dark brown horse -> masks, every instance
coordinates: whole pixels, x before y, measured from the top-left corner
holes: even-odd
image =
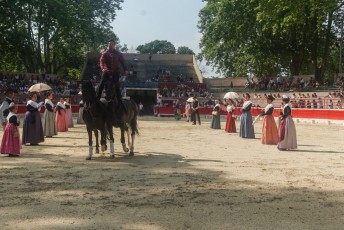
[[[106,125],[106,106],[102,103],[96,99],[96,94],[92,82],[89,80],[83,80],[82,83],[82,98],[84,102],[83,120],[84,120],[88,134],[89,140],[89,153],[86,159],[91,160],[93,152],[92,131],[94,131],[96,135],[97,140],[98,130],[100,131],[101,137],[100,144],[101,142],[101,149],[103,152],[107,149],[106,142],[106,130],[107,132]]]
[[[109,121],[113,127],[119,127],[121,132],[121,141],[122,147],[124,152],[129,152],[129,156],[134,156],[134,145],[135,135],[138,134],[137,118],[139,110],[137,105],[134,100],[128,99],[122,99],[122,103],[120,103],[116,95],[117,95],[115,91],[115,87],[113,87],[111,99],[107,106],[108,106],[109,113],[111,116]],[[128,133],[127,134],[128,140],[128,147],[126,146],[124,132]],[[113,140],[110,136],[110,150],[111,148],[111,139],[113,143]]]
[[[115,89],[112,90],[111,102],[107,103],[100,102],[101,98],[96,98],[95,90],[90,80],[91,76],[100,76],[99,61],[100,53],[96,52],[86,54],[86,61],[81,75],[82,85],[82,93],[86,112],[85,123],[89,125],[88,131],[89,135],[89,145],[92,146],[92,136],[89,130],[96,129],[100,130],[101,134],[101,142],[105,147],[107,133],[109,135],[110,145],[110,157],[114,159],[114,136],[112,127],[119,127],[121,131],[121,141],[124,152],[130,152],[130,156],[134,156],[134,143],[135,135],[138,134],[137,120],[138,112],[138,105],[132,100],[123,100],[120,104],[116,95]],[[126,132],[128,137],[128,147],[126,146],[124,132]],[[89,151],[89,157],[86,159],[91,159],[93,153]]]

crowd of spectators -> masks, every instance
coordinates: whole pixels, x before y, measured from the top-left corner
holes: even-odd
[[[170,66],[166,65],[162,65],[154,67],[154,69],[149,69],[153,67],[149,66],[145,71],[145,77],[139,77],[138,69],[136,66],[138,61],[133,62],[135,63],[130,63],[129,71],[128,80],[134,82],[138,82],[142,81],[149,82],[168,82],[189,83],[194,83],[194,78],[191,76],[187,76],[187,74],[181,72],[184,72],[178,67],[179,66],[170,68]]]
[[[293,93],[289,95],[290,99],[290,104],[291,104],[293,108],[298,108],[321,109],[342,109],[342,101],[344,97],[344,93],[343,90],[341,90],[334,92],[330,92],[325,96],[318,96],[316,92],[309,94],[311,93]],[[264,103],[265,99],[267,98],[268,94],[263,94],[263,95],[255,93],[252,99],[252,101],[256,104],[254,105],[260,107],[259,103]],[[279,93],[271,94],[276,100],[277,102],[280,98],[281,100],[281,95]]]
[[[287,77],[278,76],[277,78],[258,78],[258,80],[254,80],[253,78],[247,78],[245,85],[245,89],[249,89],[257,91],[265,90],[276,91],[312,91],[317,90],[320,88],[321,84],[317,81],[312,78],[312,77],[308,80],[306,80],[301,77],[296,78],[295,80],[293,76],[287,78]],[[327,82],[326,81],[323,86],[327,86]]]
[[[199,97],[208,98],[206,97],[211,97],[212,94],[209,93],[205,87],[201,84],[196,84],[195,86],[191,86],[186,84],[180,84],[175,87],[169,87],[165,85],[164,87],[159,89],[159,93],[160,93],[162,97],[181,98],[187,98],[196,95]]]
[[[25,73],[27,74],[7,73],[0,73],[0,91],[1,95],[8,86],[16,90],[17,96],[23,101],[19,101],[19,103],[24,103],[29,89],[33,84],[40,83],[44,83],[50,86],[52,90],[55,95],[61,95],[68,91],[68,96],[72,96],[78,94],[80,90],[80,83],[77,81],[69,81],[63,80],[56,76],[41,74],[31,74]]]

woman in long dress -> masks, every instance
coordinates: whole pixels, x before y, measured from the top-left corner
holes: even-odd
[[[245,99],[246,101],[244,102],[242,107],[241,110],[242,111],[240,127],[240,137],[245,138],[255,138],[255,136],[253,122],[252,116],[250,111],[252,106],[252,102],[250,100],[250,96],[247,92],[245,95],[244,93]]]
[[[63,99],[65,100],[64,104],[65,104],[66,117],[67,127],[69,128],[73,128],[74,126],[72,114],[72,110],[71,108],[70,99],[68,98]]]
[[[220,109],[221,107],[219,103],[219,100],[215,100],[215,105],[212,112],[212,117],[211,128],[214,129],[221,129],[220,118]]]
[[[68,128],[66,120],[66,114],[65,109],[66,109],[63,98],[61,97],[59,101],[56,106],[56,116],[55,118],[57,126],[57,131],[60,132],[64,132],[68,131]]]
[[[283,108],[281,114],[280,112],[281,123],[279,129],[279,141],[277,147],[280,150],[284,150],[297,149],[297,141],[296,130],[294,122],[291,116],[291,108],[289,104],[289,97],[283,94],[282,99],[282,103],[284,107]]]
[[[42,102],[37,104],[37,100],[38,96],[35,92],[31,97],[31,100],[28,101],[26,106],[27,110],[24,120],[23,124],[22,143],[23,145],[27,143],[30,143],[30,145],[38,145],[38,143],[43,142],[44,142],[44,138],[42,122],[41,120],[40,113],[41,106],[45,103]]]
[[[54,105],[52,101],[53,97],[53,93],[51,92],[49,92],[46,99],[45,100],[45,109],[46,107],[43,117],[43,126],[44,136],[47,137],[51,137],[57,135],[57,131],[55,117],[55,109]]]
[[[0,150],[1,154],[8,154],[10,158],[11,157],[16,157],[20,155],[21,144],[20,141],[19,129],[18,127],[20,124],[16,114],[18,107],[12,102],[11,102],[8,109],[10,111],[7,117],[8,122],[5,128],[1,144],[1,148]]]
[[[276,145],[278,142],[278,131],[277,126],[275,120],[273,116],[274,107],[272,103],[274,99],[273,95],[268,95],[267,98],[267,105],[264,110],[262,110],[261,116],[264,116],[264,119],[262,129],[262,144],[272,145]]]
[[[233,116],[234,110],[235,108],[234,103],[232,99],[227,99],[227,104],[228,102],[227,109],[226,107],[228,113],[227,114],[226,122],[225,131],[229,133],[236,133],[236,129],[235,120]]]
[[[77,119],[77,124],[85,124],[83,118],[84,103],[82,99],[81,99],[79,103],[79,111]]]

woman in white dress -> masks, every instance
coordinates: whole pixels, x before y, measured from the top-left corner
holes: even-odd
[[[74,126],[72,114],[72,110],[70,102],[70,99],[68,98],[64,98],[64,104],[65,106],[67,127],[69,128],[73,128]]]
[[[289,104],[289,97],[285,95],[282,96],[282,101],[283,107],[282,111],[280,114],[281,123],[279,129],[279,140],[277,148],[280,150],[284,150],[297,149],[297,141],[296,130],[294,122],[291,115],[291,107]]]
[[[51,92],[50,91],[47,95],[47,97],[44,104],[45,105],[45,109],[43,117],[43,132],[45,137],[51,137],[57,135],[57,130],[55,118],[55,107],[52,101],[53,97],[53,93]]]

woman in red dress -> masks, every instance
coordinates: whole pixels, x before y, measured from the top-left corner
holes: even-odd
[[[59,102],[58,102],[56,106],[56,111],[57,109],[55,120],[56,118],[57,130],[59,132],[64,132],[68,131],[68,128],[66,118],[66,108],[64,103],[64,99],[61,97]]]
[[[228,112],[226,121],[225,130],[226,132],[231,133],[236,133],[236,129],[235,120],[233,116],[234,110],[235,108],[234,103],[232,99],[227,99],[227,104],[228,102],[227,108],[227,112]]]

